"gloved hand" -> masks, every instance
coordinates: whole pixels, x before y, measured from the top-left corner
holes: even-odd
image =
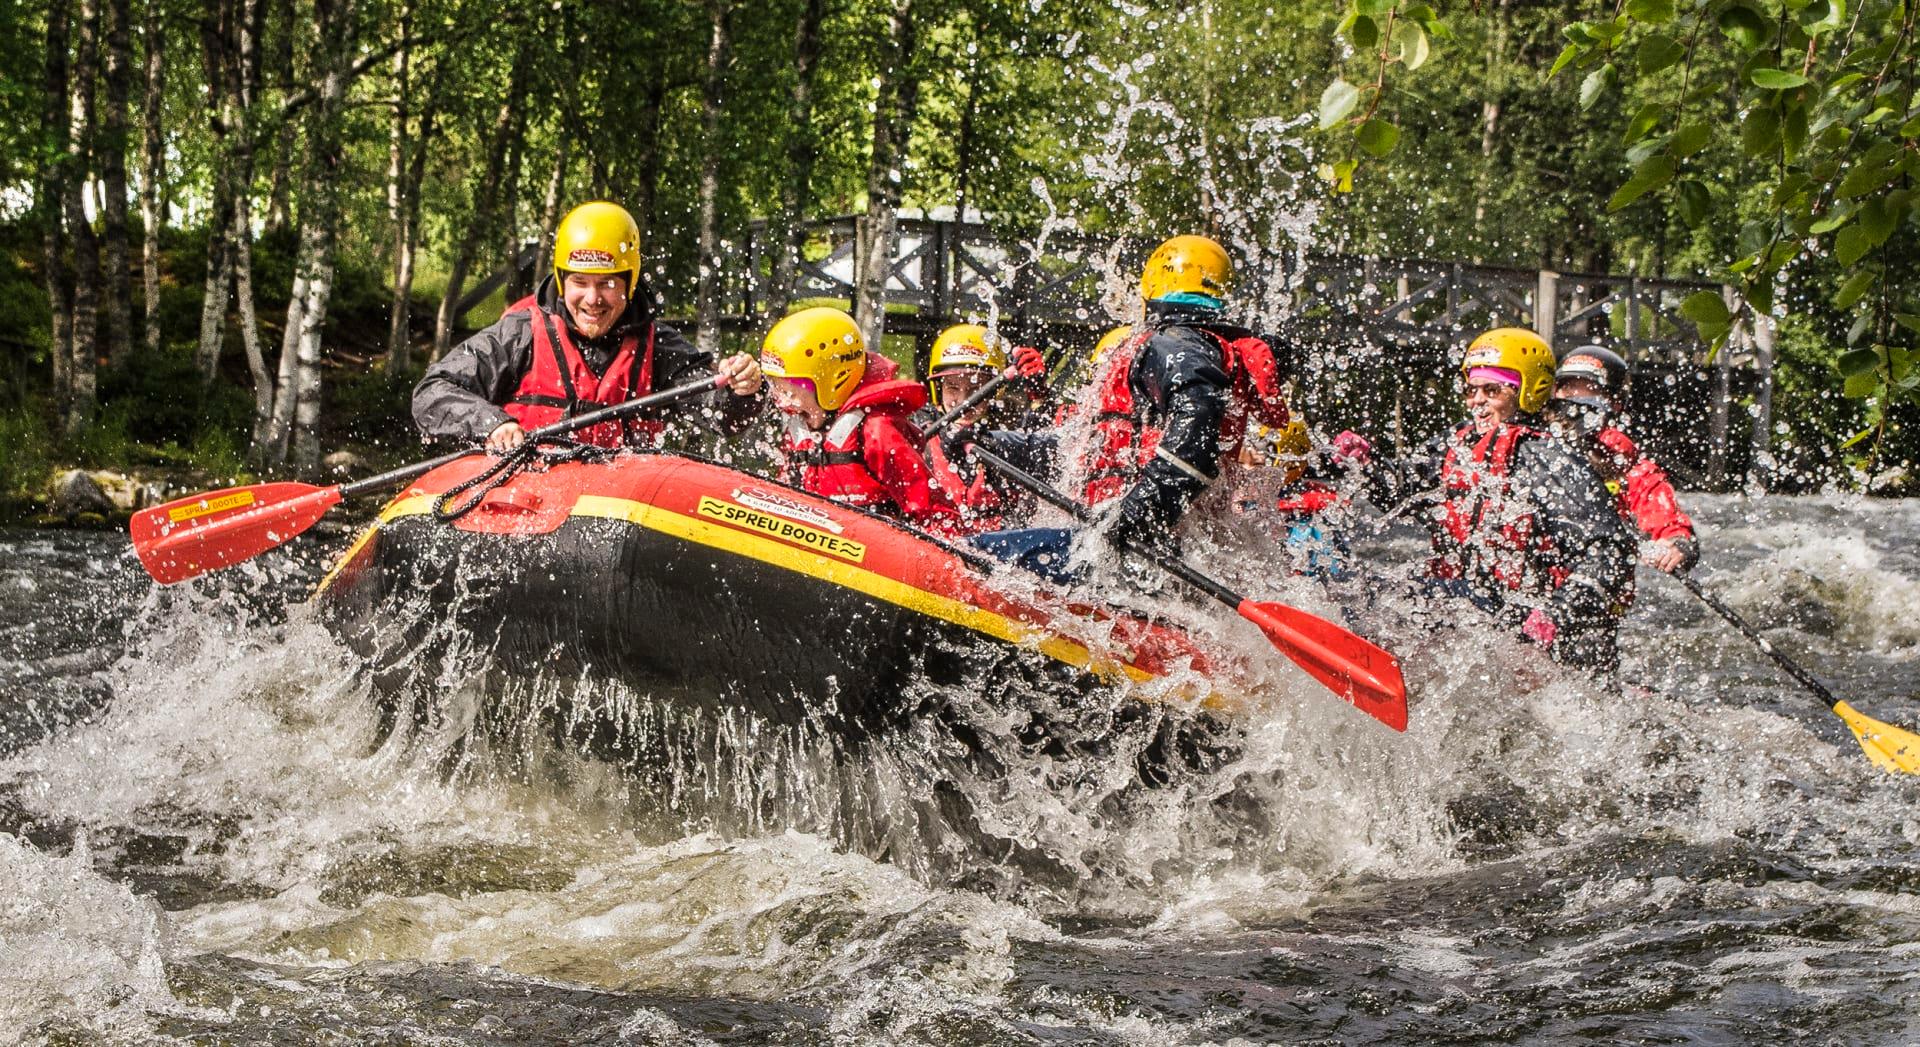
[[[1344,468],[1363,467],[1370,463],[1371,443],[1360,435],[1349,430],[1344,430],[1334,436],[1331,442],[1330,457],[1333,463]]]
[[[1522,634],[1543,646],[1551,646],[1557,634],[1557,627],[1545,611],[1539,608],[1534,608],[1522,624]]]
[[[1148,535],[1151,529],[1150,520],[1150,504],[1147,500],[1136,497],[1128,497],[1123,499],[1107,532],[1109,539],[1116,545],[1125,546],[1143,544],[1148,541]]]
[[[1118,545],[1165,553],[1177,552],[1168,521],[1170,507],[1163,503],[1168,494],[1149,483],[1140,483],[1123,498],[1106,533],[1109,540]]]
[[[1682,537],[1662,540],[1651,544],[1643,553],[1643,561],[1649,565],[1669,574],[1682,573],[1690,569],[1697,563],[1699,555],[1697,543],[1690,539]]]
[[[1029,379],[1046,375],[1047,366],[1044,356],[1039,350],[1030,346],[1018,346],[1013,350],[1011,358],[1013,367],[1020,377]]]

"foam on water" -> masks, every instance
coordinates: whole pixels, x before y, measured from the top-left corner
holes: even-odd
[[[8,839],[50,948],[78,950],[98,976],[36,975],[11,990],[28,1019],[163,1007],[140,972],[182,955],[218,955],[312,972],[385,970],[387,964],[479,965],[527,978],[638,991],[809,1002],[856,1041],[952,1020],[998,1036],[1017,996],[1022,1021],[1101,1031],[1119,1043],[1166,1039],[1168,1025],[1144,1012],[1017,985],[1020,956],[1053,949],[1121,958],[1156,942],[1228,940],[1300,918],[1370,884],[1443,882],[1503,862],[1554,869],[1609,838],[1670,840],[1689,848],[1762,845],[1833,876],[1854,876],[1877,846],[1912,852],[1914,785],[1876,775],[1839,734],[1790,712],[1722,705],[1700,688],[1623,699],[1543,666],[1531,648],[1470,629],[1402,647],[1416,700],[1408,733],[1397,736],[1343,705],[1273,654],[1248,661],[1270,698],[1231,747],[1151,788],[1136,780],[1135,757],[1148,734],[1096,718],[1111,746],[1050,752],[1019,742],[1005,704],[959,702],[981,735],[984,765],[971,772],[927,727],[867,748],[810,748],[821,740],[731,725],[735,763],[701,763],[693,746],[638,779],[563,751],[530,757],[457,742],[479,720],[468,655],[423,667],[450,707],[440,722],[379,736],[374,697],[343,651],[300,610],[284,622],[251,620],[214,591],[153,601],[128,626],[132,650],[107,672],[115,700],[92,718],[0,763],[0,781],[21,809],[101,839],[182,838],[173,872],[226,886],[166,918],[116,883]],[[1568,927],[1685,907],[1750,909],[1815,904],[1767,885],[1691,888],[1684,872],[1597,880],[1572,871],[1541,920]],[[1484,953],[1454,930],[1409,930],[1351,940],[1411,970],[1499,985]],[[1695,931],[1589,933],[1511,973],[1529,984],[1570,984],[1577,971]],[[1912,923],[1909,901],[1868,883],[1819,904],[1874,913],[1881,928]],[[1772,969],[1821,987],[1823,978],[1751,948],[1709,972],[1732,986]],[[1188,608],[1221,644],[1257,648],[1259,634],[1229,614]],[[1791,549],[1845,549],[1857,542],[1850,522],[1808,525]],[[957,821],[934,803],[935,771],[971,813]],[[1261,591],[1307,605],[1326,599],[1287,581]],[[1053,715],[1090,715],[1033,693],[1010,697]],[[623,694],[628,722],[654,717],[642,696]],[[1882,558],[1886,586],[1899,592],[1911,576]],[[519,692],[529,717],[559,692]],[[1133,929],[1067,933],[1062,920]],[[660,715],[660,733],[696,725]],[[1710,549],[1735,540],[1709,525]]]
[[[4,942],[5,962],[0,964],[0,1041],[19,1042],[48,1027],[75,1022],[102,1035],[143,1027],[146,1013],[176,1008],[162,975],[162,959],[168,952],[167,923],[157,904],[96,873],[83,835],[64,858],[52,856],[11,835],[0,832],[0,942]]]

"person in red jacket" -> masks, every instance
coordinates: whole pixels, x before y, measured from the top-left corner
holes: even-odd
[[[926,403],[926,389],[920,383],[897,378],[897,364],[867,350],[857,324],[846,313],[824,306],[797,311],[776,323],[764,338],[759,366],[771,381],[773,403],[787,418],[783,480],[796,481],[804,490],[850,505],[895,515],[940,534],[952,534],[958,519],[953,506],[936,487],[908,418]]]
[[[656,408],[619,422],[608,422],[572,433],[573,440],[610,447],[658,444],[669,421],[717,414],[722,430],[741,432],[760,415],[761,374],[753,357],[742,352],[718,361],[691,345],[675,329],[655,321],[652,293],[641,278],[639,232],[631,215],[617,204],[595,200],[572,209],[557,228],[551,278],[542,281],[535,294],[508,306],[497,322],[469,338],[426,370],[412,397],[412,416],[425,437],[485,443],[488,450],[504,453],[522,445],[529,430],[714,374],[726,376],[732,396],[720,396],[717,413]]]
[[[991,395],[926,439],[924,451],[936,485],[959,512],[962,532],[970,534],[1002,529],[1011,515],[1019,515],[1031,498],[1024,491],[973,459],[969,446],[977,441],[1000,453],[1018,453],[1002,444],[1020,441],[1024,433],[1046,428],[1045,419],[1032,405],[1045,401],[1046,359],[1035,347],[1011,346],[989,329],[976,324],[957,324],[942,331],[931,349],[927,372],[928,406],[912,419],[923,431],[995,379],[1017,374],[1026,390],[1017,398],[1028,404],[1024,413],[1011,397]]]
[[[1631,376],[1626,360],[1604,347],[1589,344],[1564,353],[1555,374],[1555,388],[1549,413],[1559,427],[1584,438],[1589,457],[1596,471],[1616,496],[1622,513],[1652,542],[1642,553],[1643,562],[1668,573],[1685,572],[1698,560],[1698,545],[1692,521],[1679,506],[1676,493],[1664,469],[1652,458],[1642,455],[1629,436],[1621,429],[1623,400]]]

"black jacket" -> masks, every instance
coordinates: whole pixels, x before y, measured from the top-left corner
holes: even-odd
[[[1548,595],[1545,611],[1562,628],[1607,620],[1633,581],[1637,537],[1618,512],[1614,498],[1588,463],[1571,452],[1562,442],[1544,435],[1517,441],[1508,473],[1507,501],[1531,513],[1536,531],[1547,538],[1553,551],[1531,554],[1529,572],[1544,580],[1555,567],[1566,572],[1566,580]],[[1490,576],[1475,556],[1457,549],[1443,531],[1441,510],[1445,496],[1442,480],[1445,454],[1457,430],[1437,435],[1410,458],[1379,463],[1370,477],[1369,495],[1382,508],[1392,508],[1410,500],[1425,510],[1426,521],[1444,555],[1467,562],[1454,563],[1474,596],[1484,602],[1510,608],[1521,618],[1527,609],[1514,591]],[[1479,535],[1487,541],[1498,540],[1496,535]]]
[[[1220,425],[1231,404],[1232,384],[1219,343],[1207,331],[1229,341],[1250,335],[1249,329],[1225,323],[1215,311],[1149,302],[1148,323],[1153,332],[1134,358],[1128,377],[1135,415],[1142,425],[1159,428],[1163,434],[1157,450],[1121,503],[1114,533],[1123,541],[1140,540],[1164,533],[1177,523],[1193,500],[1220,474]],[[1289,371],[1290,351],[1275,338],[1265,335],[1284,374]]]
[[[481,441],[510,417],[500,405],[509,400],[530,368],[534,343],[531,312],[507,313],[491,325],[468,338],[428,369],[412,395],[412,415],[423,436],[465,442]],[[655,322],[651,291],[643,283],[612,330],[594,339],[579,334],[562,303],[552,276],[543,280],[536,294],[542,309],[561,318],[591,371],[602,374],[629,333],[638,333],[644,343],[646,326],[654,326],[653,390],[658,391],[714,374],[713,356],[697,349],[674,328]],[[741,397],[721,390],[696,399],[642,412],[638,417],[668,420],[695,417],[733,434],[746,428],[760,414],[761,396]]]

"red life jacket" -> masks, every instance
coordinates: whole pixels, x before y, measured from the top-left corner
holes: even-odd
[[[974,534],[1000,530],[1004,525],[1004,507],[1000,494],[990,482],[985,466],[975,466],[971,481],[962,473],[963,463],[956,463],[949,458],[941,441],[937,436],[926,441],[926,457],[934,483],[958,511],[960,520],[957,531],[962,534]]]
[[[1147,330],[1135,334],[1111,351],[1106,368],[1097,379],[1099,395],[1093,446],[1085,492],[1086,505],[1095,505],[1123,494],[1155,452],[1164,434],[1160,428],[1143,424],[1133,400],[1129,377],[1138,352],[1155,332]],[[1252,335],[1229,339],[1208,328],[1195,328],[1214,340],[1222,350],[1223,366],[1231,381],[1229,403],[1220,425],[1220,452],[1228,460],[1239,452],[1249,415],[1272,428],[1284,428],[1290,419],[1278,367],[1268,343]]]
[[[888,423],[904,424],[906,417],[926,404],[926,388],[919,383],[895,379],[898,366],[886,358],[869,352],[864,378],[838,410],[830,416],[825,432],[809,429],[797,415],[789,418],[786,443],[788,467],[798,467],[802,489],[846,504],[873,508],[896,507],[911,519],[920,513],[917,502],[931,499],[931,490],[921,493],[918,500],[889,486],[868,467],[866,451],[870,431],[879,439]],[[918,453],[908,444],[908,453]]]
[[[1434,553],[1428,572],[1437,578],[1491,578],[1510,589],[1544,592],[1563,583],[1566,569],[1552,565],[1543,573],[1536,564],[1551,561],[1553,547],[1550,540],[1539,532],[1530,509],[1509,503],[1511,465],[1516,448],[1522,440],[1548,437],[1544,432],[1511,422],[1475,439],[1471,422],[1455,429],[1443,460],[1442,483],[1445,499],[1433,512],[1439,527],[1433,530]]]
[[[1089,507],[1114,498],[1124,492],[1157,446],[1160,435],[1155,429],[1142,434],[1137,421],[1129,379],[1133,362],[1139,350],[1152,335],[1152,330],[1141,330],[1112,349],[1094,381],[1097,393],[1090,457],[1083,500]]]
[[[628,333],[604,372],[596,377],[573,342],[565,323],[556,323],[554,315],[541,308],[533,295],[510,306],[507,312],[529,311],[533,345],[530,367],[503,410],[524,428],[531,430],[598,409],[619,404],[651,392],[653,373],[654,327],[648,323],[644,351],[637,333]],[[656,444],[665,425],[659,420],[630,418],[596,424],[570,434],[573,440],[605,447],[621,447],[635,434],[644,437],[636,443]]]

